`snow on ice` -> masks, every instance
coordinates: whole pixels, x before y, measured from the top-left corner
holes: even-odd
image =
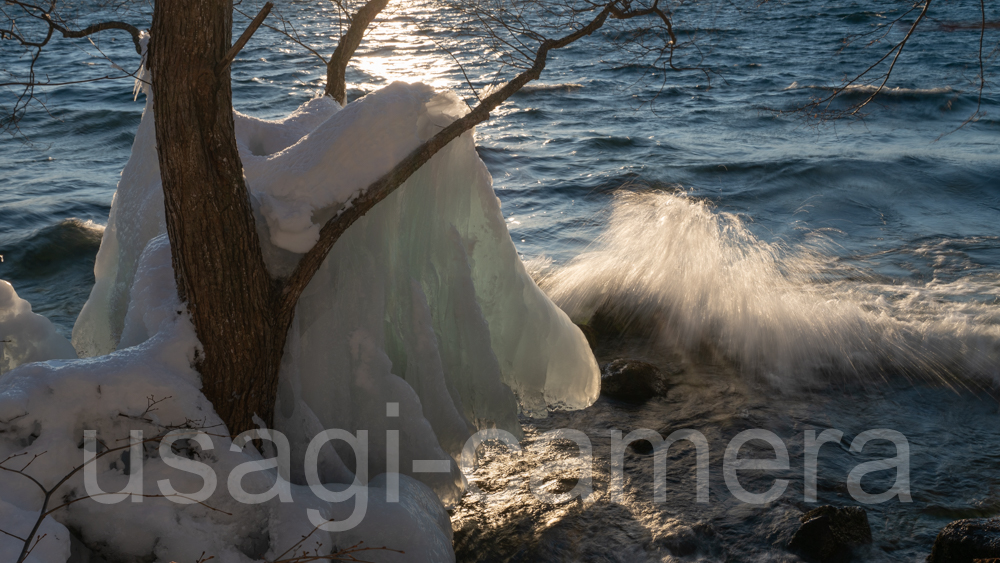
[[[175,288],[156,153],[150,94],[147,87],[147,106],[116,194],[95,267],[96,283],[73,331],[73,347],[4,282],[0,282],[0,339],[8,341],[0,365],[0,458],[21,454],[7,465],[18,468],[39,453],[27,472],[49,487],[84,460],[84,430],[94,430],[108,448],[128,444],[129,429],[142,429],[148,439],[169,426],[185,423],[213,436],[207,449],[187,438],[184,452],[219,475],[216,490],[201,504],[181,504],[156,496],[105,504],[92,499],[75,502],[46,518],[40,533],[47,534],[29,561],[62,563],[70,556],[70,529],[86,546],[113,560],[154,556],[156,561],[196,561],[203,552],[225,563],[275,558],[314,528],[307,511],[342,522],[355,514],[357,498],[348,498],[350,483],[367,485],[367,508],[360,524],[347,531],[318,531],[304,547],[325,553],[363,542],[406,552],[368,552],[363,557],[373,561],[452,561],[451,530],[445,506],[459,502],[465,482],[457,463],[467,439],[479,429],[497,428],[519,435],[518,411],[541,417],[550,409],[585,408],[599,393],[598,367],[581,332],[539,289],[522,265],[507,231],[489,173],[475,151],[472,132],[454,141],[342,237],[300,300],[283,359],[274,427],[288,437],[291,465],[286,476],[274,469],[250,471],[240,483],[247,492],[287,491],[259,504],[241,504],[228,493],[225,479],[243,464],[269,464],[251,445],[236,449],[204,394],[192,364],[200,344]],[[464,113],[458,97],[418,84],[395,83],[343,108],[328,98],[315,98],[281,121],[265,121],[235,112],[236,132],[268,267],[275,276],[286,275],[316,240],[321,223],[440,128]],[[189,495],[209,484],[197,474],[175,470],[155,444],[144,445],[142,471],[136,474],[130,456],[116,453],[96,459],[96,481],[104,491],[120,491],[132,480],[141,480],[144,494],[158,495],[158,481],[169,478],[173,487]],[[22,533],[38,512],[43,496],[20,475],[0,474],[0,529]],[[368,430],[367,472],[346,441],[332,441],[318,450],[317,475],[327,490],[342,491],[341,500],[324,500],[310,489],[306,455],[310,441],[325,429]],[[59,503],[85,495],[82,471],[53,496]],[[413,472],[413,460],[439,460],[447,472]],[[0,554],[15,561],[21,542],[2,535]],[[385,453],[392,430],[397,432],[400,454],[397,470]],[[398,416],[387,416],[386,403],[398,404]]]

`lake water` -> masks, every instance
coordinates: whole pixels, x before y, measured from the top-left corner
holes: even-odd
[[[980,3],[964,0],[935,6],[901,57],[887,91],[875,99],[865,120],[824,123],[771,111],[797,108],[880,57],[886,45],[842,42],[894,19],[899,3],[846,1],[678,6],[677,29],[698,35],[703,65],[716,71],[710,85],[700,72],[662,74],[614,49],[619,33],[601,32],[553,55],[541,81],[518,94],[477,131],[479,153],[490,169],[512,237],[544,287],[578,315],[598,309],[626,332],[597,346],[601,361],[628,354],[674,369],[672,392],[639,408],[602,399],[592,409],[524,422],[530,436],[563,425],[592,434],[599,460],[610,430],[699,428],[711,441],[712,503],[693,503],[693,450],[670,456],[667,503],[651,503],[652,457],[639,448],[628,450],[631,503],[552,506],[516,496],[475,501],[456,511],[457,547],[461,561],[662,561],[688,552],[714,560],[787,559],[783,546],[803,509],[802,432],[837,427],[847,444],[822,451],[819,502],[855,505],[843,483],[858,462],[892,456],[891,448],[849,452],[850,439],[869,428],[895,428],[909,439],[913,503],[890,501],[868,507],[876,545],[862,555],[865,560],[913,561],[927,554],[939,527],[956,518],[1000,514],[1000,415],[993,392],[1000,370],[1000,100],[996,87],[982,93],[984,117],[958,128],[977,109],[978,31],[961,26],[978,21]],[[21,124],[25,139],[0,137],[0,276],[68,334],[93,282],[93,261],[143,105],[127,79],[52,88]],[[494,68],[450,14],[430,2],[395,3],[348,71],[351,100],[394,80],[422,81],[471,96],[454,61],[441,47],[451,48],[477,86],[490,82]],[[316,58],[262,29],[232,65],[237,110],[265,118],[279,118],[321,91],[326,73]],[[776,476],[792,483],[782,498],[764,507],[740,504],[726,491],[720,468],[725,445],[739,430],[770,429],[788,443],[792,470],[747,477],[763,491]],[[45,70],[55,79],[108,72],[92,44],[56,42]],[[279,7],[322,52],[332,52],[334,6],[299,2]],[[503,479],[515,462],[500,453],[474,477],[485,483]],[[138,65],[126,37],[99,44],[125,68]],[[988,76],[996,78],[999,29],[985,34]],[[524,454],[536,462],[563,454],[541,446]],[[885,471],[863,486],[884,491],[893,481]],[[17,53],[4,44],[0,60],[9,69]],[[1000,19],[1000,6],[987,5],[987,20]],[[869,95],[859,88],[840,107]]]

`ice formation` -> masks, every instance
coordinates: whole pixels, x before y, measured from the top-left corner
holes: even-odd
[[[74,503],[47,517],[43,529],[53,532],[39,543],[38,562],[65,561],[69,553],[69,528],[81,536],[87,545],[111,560],[136,560],[154,554],[157,561],[197,561],[203,552],[222,562],[244,562],[264,558],[273,560],[312,529],[305,510],[318,509],[326,516],[344,520],[353,512],[353,502],[323,503],[305,486],[287,484],[294,503],[274,501],[253,505],[239,503],[229,493],[225,482],[237,466],[261,458],[255,451],[235,452],[211,405],[200,391],[200,377],[190,366],[199,344],[184,306],[178,300],[172,279],[169,245],[164,235],[151,240],[136,266],[134,289],[123,333],[134,340],[150,334],[142,343],[88,361],[32,363],[6,374],[0,382],[0,459],[20,453],[7,466],[20,469],[37,453],[27,473],[50,487],[83,460],[82,431],[93,429],[108,447],[122,445],[130,429],[144,430],[144,438],[152,438],[170,426],[187,422],[212,434],[213,448],[193,455],[216,473],[220,484],[204,504],[178,504],[166,498],[146,498],[107,505],[91,500]],[[363,539],[369,545],[397,547],[409,553],[392,559],[375,554],[364,558],[374,561],[448,561],[450,556],[450,528],[445,511],[425,486],[403,476],[399,503],[385,503],[385,487],[379,478],[370,483],[367,516],[358,528],[335,536],[323,530],[313,535],[307,548],[322,542],[321,553],[350,546]],[[42,495],[20,475],[0,473],[0,528],[21,531],[37,517]],[[141,474],[143,495],[162,494],[157,481],[168,478],[175,489],[190,494],[202,488],[202,477],[170,468],[152,443],[145,447]],[[122,491],[132,477],[124,471],[132,457],[115,454],[97,458],[97,482],[104,492]],[[258,471],[243,477],[242,485],[245,491],[259,494],[275,485],[276,474]],[[79,473],[54,496],[56,504],[84,496],[86,489]],[[0,548],[5,553],[14,551],[16,540],[6,539]],[[150,399],[161,402],[149,409]]]
[[[18,296],[14,289],[8,282],[0,280],[0,375],[22,364],[53,359],[70,359],[78,357],[76,352],[67,340],[57,332],[49,320],[40,315],[33,313],[30,304]]]
[[[243,487],[264,491],[277,484],[287,487],[295,502],[239,505],[220,488],[205,503],[232,516],[198,504],[180,505],[159,497],[110,506],[84,500],[56,512],[44,524],[54,530],[46,561],[63,561],[69,529],[104,554],[128,559],[154,554],[157,561],[196,561],[203,550],[221,561],[247,561],[276,556],[310,530],[306,507],[341,521],[351,515],[352,501],[325,502],[310,492],[303,460],[309,441],[323,429],[368,430],[370,452],[365,473],[347,443],[334,441],[319,450],[319,479],[335,489],[370,479],[368,516],[350,532],[325,532],[313,537],[327,550],[357,543],[401,549],[407,554],[365,553],[371,561],[452,561],[450,524],[443,506],[461,498],[464,480],[456,462],[472,432],[495,427],[520,435],[518,411],[543,416],[551,408],[582,408],[596,399],[599,389],[597,365],[581,332],[537,287],[525,270],[510,239],[487,173],[469,133],[454,141],[342,237],[301,298],[283,360],[274,425],[289,438],[292,464],[287,476],[261,470],[244,478]],[[95,429],[106,443],[127,440],[129,428],[145,428],[148,433],[187,421],[214,428],[220,422],[200,390],[199,375],[190,367],[199,344],[175,288],[165,224],[149,92],[147,106],[116,194],[95,269],[97,281],[73,331],[73,344],[84,360],[24,365],[0,378],[0,456],[46,452],[31,465],[32,474],[49,485],[82,460],[82,430]],[[464,111],[458,97],[420,85],[395,83],[342,109],[329,98],[314,98],[283,121],[264,121],[235,112],[236,131],[267,264],[274,276],[285,275],[315,240],[320,224],[398,160]],[[146,494],[157,493],[156,481],[168,475],[180,491],[198,490],[201,477],[172,471],[152,446],[146,448],[142,477]],[[21,511],[37,510],[41,497],[10,474],[0,477],[5,505],[0,506],[0,528]],[[187,456],[208,463],[224,480],[234,467],[260,457],[254,450],[230,452],[228,438],[218,438],[211,453],[189,447]],[[98,479],[105,491],[119,491],[129,482],[126,459],[116,455],[98,459]],[[17,363],[76,355],[65,343],[19,359]],[[391,431],[399,431],[399,467],[395,468],[385,452]],[[443,461],[447,472],[418,472],[414,461]],[[59,498],[83,495],[79,474],[66,484]],[[389,476],[399,471],[400,502],[388,502]],[[17,305],[0,306],[0,319]],[[167,399],[146,412],[150,399]]]

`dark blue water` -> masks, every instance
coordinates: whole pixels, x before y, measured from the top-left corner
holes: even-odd
[[[981,334],[996,334],[1000,321],[1000,74],[996,54],[1000,30],[988,29],[984,38],[987,78],[994,81],[982,94],[980,119],[964,124],[978,105],[978,30],[952,25],[978,22],[979,2],[958,0],[936,4],[900,59],[887,90],[868,107],[864,120],[821,121],[793,111],[867,67],[888,48],[886,43],[844,43],[845,38],[877,30],[899,14],[898,1],[772,1],[762,5],[715,3],[676,6],[676,27],[683,37],[697,36],[699,49],[680,62],[712,68],[711,86],[701,72],[666,73],[615,50],[624,35],[610,28],[553,55],[541,81],[518,94],[477,130],[479,153],[490,169],[514,242],[526,259],[547,258],[547,271],[557,270],[593,244],[607,226],[608,214],[620,192],[679,194],[719,214],[733,213],[754,237],[748,244],[771,245],[791,253],[820,239],[825,268],[811,290],[821,296],[829,283],[831,298],[857,294],[856,301],[875,311],[887,300],[896,318],[912,321],[962,318]],[[852,434],[876,426],[911,428],[920,457],[914,464],[915,504],[879,507],[874,559],[911,560],[925,554],[936,529],[954,517],[1000,513],[1000,471],[977,453],[1000,444],[996,401],[974,391],[937,402],[943,391],[933,386],[869,392],[839,388],[824,393],[762,398],[759,389],[744,390],[728,367],[691,367],[683,385],[709,379],[702,411],[675,397],[624,416],[603,401],[591,415],[560,421],[583,429],[645,425],[658,430],[671,424],[714,427],[727,438],[748,408],[757,424],[801,439],[800,428],[824,420]],[[119,173],[125,164],[144,100],[133,101],[130,79],[53,88],[21,123],[21,137],[0,137],[0,276],[68,334],[93,282],[92,267],[101,234],[91,223],[105,223]],[[352,100],[393,80],[422,80],[472,96],[445,46],[462,62],[476,87],[490,83],[496,68],[452,14],[431,2],[400,3],[370,35],[348,75]],[[263,28],[232,65],[236,109],[264,118],[280,118],[321,91],[325,76],[319,60]],[[676,508],[674,516],[684,522],[711,521],[718,536],[701,546],[717,559],[740,560],[740,552],[771,553],[767,527],[784,526],[773,515],[715,503],[710,510]],[[333,6],[294,1],[277,6],[321,52],[330,53],[337,33]],[[88,43],[55,42],[44,68],[55,79],[107,73],[108,65]],[[139,64],[127,38],[106,38],[99,46],[125,68]],[[611,534],[593,542],[595,551],[629,543],[630,535]],[[0,45],[0,68],[24,64],[10,45]],[[843,489],[821,483],[821,501],[844,503]],[[532,559],[571,560],[580,553],[539,550]],[[639,530],[667,526],[646,512],[636,519]],[[860,90],[833,104],[841,109],[868,96]],[[987,21],[1000,20],[1000,5],[987,3]],[[887,41],[901,39],[905,26],[888,31]],[[979,345],[956,333],[958,347]],[[976,427],[972,437],[957,435],[963,426]],[[955,484],[941,482],[941,471],[955,475]],[[580,529],[593,525],[594,514],[579,521]],[[503,559],[485,551],[480,560]],[[0,90],[5,105],[13,93]]]
[[[865,120],[828,123],[768,111],[795,109],[839,82],[864,68],[886,48],[860,41],[844,49],[843,40],[891,21],[898,12],[896,2],[800,2],[752,6],[703,4],[677,11],[677,31],[698,36],[700,65],[713,70],[711,88],[702,72],[663,73],[613,50],[623,36],[613,28],[554,54],[540,85],[527,88],[478,131],[481,156],[492,171],[514,239],[526,257],[545,255],[563,262],[593,240],[610,193],[620,189],[680,188],[725,210],[745,214],[762,240],[797,241],[804,233],[828,228],[846,257],[877,255],[869,266],[893,279],[908,276],[923,280],[935,276],[934,254],[917,260],[906,250],[933,238],[952,251],[969,254],[970,265],[995,272],[1000,251],[996,237],[1000,192],[996,88],[987,88],[982,99],[984,117],[955,131],[977,108],[978,30],[945,31],[943,24],[976,22],[978,3],[955,1],[934,7],[898,64],[888,93],[876,98]],[[0,139],[0,274],[67,331],[86,293],[88,263],[97,246],[67,219],[104,223],[119,172],[126,159],[144,100],[132,101],[131,79],[49,88],[20,124],[23,136]],[[488,83],[497,67],[478,55],[469,36],[454,29],[455,19],[420,2],[393,11],[370,37],[349,77],[353,99],[393,79],[422,80],[470,94],[443,45],[464,62],[475,86]],[[236,109],[263,117],[281,117],[318,92],[325,78],[320,61],[266,29],[258,33],[233,66]],[[100,51],[130,70],[139,63],[127,37],[106,35],[97,48],[84,42],[55,41],[42,67],[55,80],[114,74]],[[333,11],[317,12],[310,2],[278,6],[322,53],[332,51]],[[50,251],[55,271],[70,270],[54,280],[38,272],[27,256]],[[19,50],[3,45],[4,66],[16,68]],[[985,33],[986,54],[996,47],[998,30]],[[987,59],[987,78],[997,71],[995,57]],[[860,92],[840,102],[841,106],[864,99]],[[998,18],[998,6],[990,5],[987,20]],[[902,37],[896,29],[886,39]]]

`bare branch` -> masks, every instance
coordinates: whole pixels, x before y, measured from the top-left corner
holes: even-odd
[[[443,51],[455,62],[463,76],[465,81],[472,93],[479,103],[483,102],[478,92],[473,84],[465,68],[465,67],[452,51],[442,44],[429,34],[423,35],[434,43],[436,47]],[[416,21],[411,17],[407,16],[410,21],[416,23]]]
[[[230,49],[223,60],[219,64],[216,69],[216,73],[220,74],[225,71],[260,26],[273,7],[273,3],[269,1],[265,3],[260,11],[243,33],[237,41]]]
[[[132,39],[136,53],[141,55],[140,33],[139,29],[132,25],[124,22],[116,21],[110,21],[92,25],[79,31],[69,30],[64,28],[53,22],[53,26],[62,33],[63,37],[70,38],[82,38],[106,30],[117,29],[127,31],[130,35]]]
[[[830,91],[828,95],[813,100],[807,104],[791,110],[771,110],[779,114],[802,113],[811,118],[819,117],[829,119],[838,119],[848,117],[862,117],[862,110],[874,101],[884,90],[904,49],[920,24],[925,18],[933,0],[919,0],[888,24],[879,28],[883,33],[869,41],[869,46],[878,43],[886,37],[890,31],[908,15],[920,7],[919,14],[908,28],[903,38],[894,44],[878,59],[864,70]],[[878,84],[862,102],[852,104],[846,109],[831,109],[831,104],[859,84],[872,85],[877,80]],[[872,80],[865,79],[891,57],[891,60],[887,70]],[[876,31],[872,31],[855,37],[871,36]],[[852,43],[848,39],[847,44]]]
[[[228,516],[233,516],[233,514],[214,507],[202,501],[198,501],[186,495],[178,493],[170,494],[151,494],[129,493],[132,496],[136,496],[144,498],[174,498],[183,499],[188,502],[198,504],[212,511],[227,515]],[[60,509],[67,507],[80,501],[100,496],[117,495],[124,494],[120,492],[101,492],[103,493],[93,494],[73,499],[55,507],[42,514],[42,518],[50,515]]]
[[[370,0],[349,20],[350,24],[347,31],[341,38],[327,65],[327,81],[325,93],[342,105],[346,105],[346,69],[350,60],[359,46],[368,27],[388,4],[390,0]]]
[[[896,53],[881,83],[875,91],[863,102],[852,111],[850,115],[855,115],[870,102],[881,92],[888,81],[899,58],[911,36],[926,15],[931,4],[932,0],[925,0],[923,8],[921,12],[912,25],[900,43],[895,47]]]
[[[59,17],[54,14],[55,2],[52,2],[48,8],[20,0],[5,0],[6,4],[17,6],[27,15],[33,18],[44,22],[67,38],[82,38],[102,31],[116,29],[128,32],[132,39],[137,54],[141,54],[140,37],[140,30],[136,27],[123,21],[109,21],[93,24],[80,30],[74,30],[68,29]],[[26,42],[22,41],[23,45],[36,47],[43,46],[35,43]],[[8,34],[3,38],[13,38],[12,34]]]
[[[22,542],[25,542],[29,540],[27,540],[16,535],[10,533],[4,530],[0,529],[0,533],[1,533]]]
[[[35,89],[39,87],[68,85],[117,78],[109,75],[88,79],[69,81],[53,81],[46,76],[43,81],[36,77],[36,68],[44,48],[48,45],[56,32],[67,38],[84,38],[108,30],[121,30],[129,33],[137,53],[141,53],[140,32],[136,26],[120,21],[111,21],[96,23],[79,30],[70,29],[64,20],[55,12],[56,4],[55,0],[45,4],[37,4],[21,0],[4,0],[4,6],[12,6],[19,16],[0,7],[0,13],[7,19],[7,29],[0,29],[0,40],[14,41],[22,46],[31,57],[23,78],[12,75],[13,80],[4,83],[0,83],[0,87],[19,88],[19,92],[11,105],[4,104],[3,115],[0,119],[0,130],[19,132],[18,123],[33,101],[45,107],[35,95]],[[39,35],[44,33],[43,37],[30,37],[22,32],[22,27],[18,25],[17,17],[26,18],[43,26],[44,31],[36,31]],[[102,53],[105,59],[109,60],[114,68],[121,69]],[[123,70],[124,75],[135,75]]]
[[[262,23],[262,26],[283,35],[290,40],[307,50],[308,52],[322,61],[325,67],[328,63],[328,59],[303,40],[292,22],[285,18],[278,10],[274,10],[274,16],[281,24],[283,28],[280,29],[267,23]],[[235,6],[233,10],[242,15],[248,19],[251,19],[249,15]]]

